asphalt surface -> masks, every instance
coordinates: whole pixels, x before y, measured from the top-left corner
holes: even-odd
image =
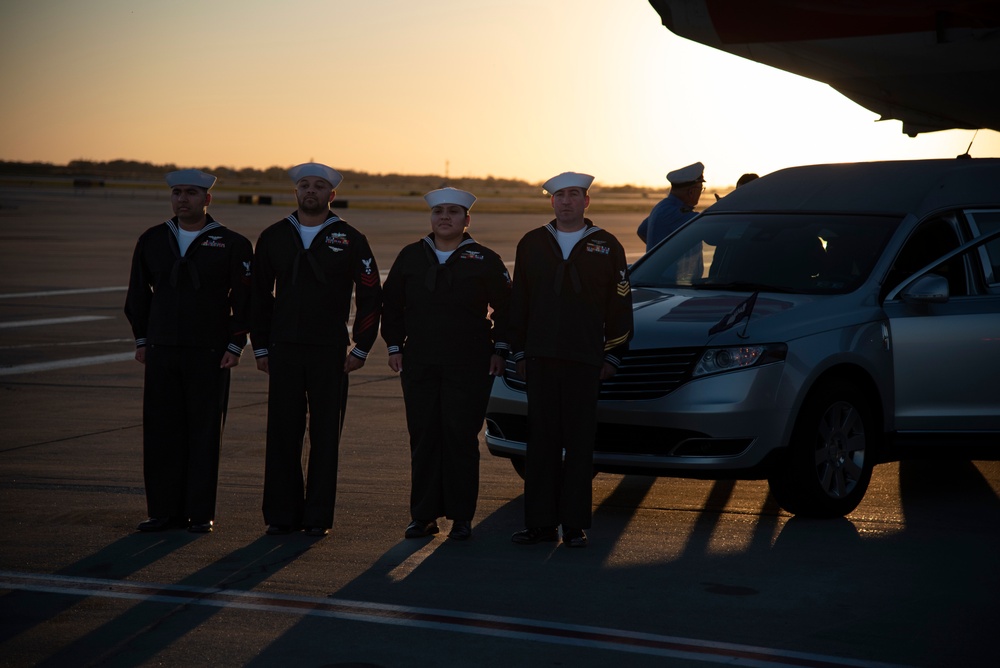
[[[141,374],[122,309],[132,247],[139,232],[169,216],[166,195],[0,191],[0,638],[0,666],[254,665],[345,666],[874,666],[995,666],[1000,609],[1000,466],[997,462],[913,461],[879,466],[863,505],[842,521],[811,521],[791,517],[774,506],[762,481],[721,482],[606,475],[595,477],[595,513],[590,548],[573,551],[555,543],[521,548],[508,540],[522,525],[522,483],[508,463],[483,453],[480,501],[471,541],[459,543],[440,536],[404,541],[409,479],[407,438],[398,378],[388,369],[382,344],[351,381],[334,530],[327,538],[265,536],[261,508],[267,379],[254,368],[249,351],[235,371],[222,456],[215,533],[135,533],[145,513],[141,466]],[[368,235],[384,272],[400,247],[424,234],[427,221],[417,213],[347,210],[341,213]],[[473,213],[473,234],[511,260],[517,237],[545,217]],[[231,205],[212,206],[215,217],[252,238],[286,211]],[[628,236],[643,216],[613,213],[602,218],[634,252],[641,246]]]

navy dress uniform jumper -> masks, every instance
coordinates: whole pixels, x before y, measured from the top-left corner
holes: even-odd
[[[632,337],[631,295],[624,249],[614,236],[585,219],[585,232],[565,260],[558,241],[555,221],[527,233],[517,246],[510,318],[510,343],[514,361],[526,361],[528,413],[525,490],[525,525],[530,528],[556,527],[590,528],[592,515],[592,467],[601,366],[606,362],[618,367]]]
[[[381,289],[378,268],[366,236],[331,212],[308,249],[303,247],[297,212],[262,231],[255,248],[251,337],[255,357],[269,357],[269,386],[263,509],[265,524],[294,527],[332,528],[337,481],[339,443],[347,397],[347,375],[343,370],[350,339],[348,330],[352,293],[357,301],[352,334],[355,346],[351,354],[365,359],[377,337],[381,308]],[[309,435],[308,469],[303,480],[302,455],[308,410]]]
[[[440,263],[435,252],[433,234],[403,248],[392,266],[383,288],[382,336],[390,354],[403,353],[401,377],[411,449],[411,480],[410,513],[413,520],[428,521],[442,517],[462,521],[472,521],[476,509],[479,483],[479,433],[482,427],[493,379],[489,373],[490,359],[494,353],[507,357],[506,323],[510,297],[510,277],[499,255],[477,242],[467,234],[445,263]]]
[[[143,410],[143,468],[149,518],[169,518],[177,523],[204,523],[214,520],[221,438],[229,392],[230,370],[219,368],[225,351],[239,356],[246,343],[250,315],[252,246],[245,237],[220,225],[209,214],[206,224],[182,257],[177,240],[178,224],[176,217],[147,230],[139,238],[134,251],[125,308],[138,347],[145,347]]]

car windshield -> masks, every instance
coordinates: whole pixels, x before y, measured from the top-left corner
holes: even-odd
[[[901,221],[899,217],[865,215],[795,214],[756,213],[704,215],[696,219],[638,261],[632,268],[631,280],[634,287],[754,290],[815,294],[848,293],[858,288],[868,276],[892,233]]]

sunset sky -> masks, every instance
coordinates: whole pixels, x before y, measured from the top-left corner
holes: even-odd
[[[909,158],[950,158],[967,150],[973,131],[948,131],[906,138],[898,121],[876,122],[877,117],[824,85],[714,50],[669,33],[646,0],[304,0],[292,3],[273,0],[160,1],[152,0],[5,0],[0,11],[0,160],[54,162],[125,159],[190,166],[267,167],[317,160],[342,169],[372,172],[518,178],[539,182],[565,170],[590,172],[603,185],[663,186],[665,172],[698,160],[705,162],[708,187],[732,185],[743,171],[764,173],[795,164]],[[1000,132],[980,131],[970,152],[976,157],[1000,155]]]

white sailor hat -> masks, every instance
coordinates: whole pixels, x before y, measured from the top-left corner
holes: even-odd
[[[684,185],[697,182],[704,182],[703,171],[704,173],[704,165],[700,162],[695,163],[667,173],[667,180],[673,185]]]
[[[166,181],[171,188],[181,185],[193,185],[208,190],[216,183],[217,179],[215,176],[196,169],[186,169],[171,172],[166,175]]]
[[[431,208],[443,204],[456,204],[463,207],[468,211],[477,199],[472,193],[450,187],[443,188],[431,191],[424,195],[424,199]]]
[[[551,178],[543,184],[543,189],[551,195],[560,190],[571,187],[578,187],[585,191],[589,189],[595,177],[586,174],[571,172],[565,172]]]
[[[304,177],[312,176],[322,178],[331,184],[335,190],[342,181],[343,177],[339,172],[332,168],[319,163],[310,162],[297,165],[289,170],[289,174],[294,184]]]

